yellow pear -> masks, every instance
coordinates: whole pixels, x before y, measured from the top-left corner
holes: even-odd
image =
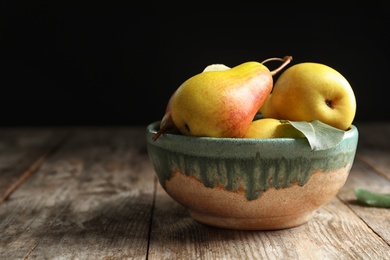
[[[272,76],[267,67],[258,62],[246,62],[237,66],[227,70],[217,71],[205,71],[190,78],[183,83],[176,91],[173,97],[171,105],[171,114],[173,122],[182,134],[194,136],[225,137],[242,137],[245,133],[258,110],[271,90],[273,82]]]
[[[296,138],[305,137],[303,133],[292,126],[288,121],[271,118],[262,118],[253,121],[250,126],[248,130],[244,136],[244,138]]]
[[[356,101],[353,89],[345,77],[340,73],[334,69],[324,64],[311,62],[303,62],[290,67],[283,72],[276,81],[271,94],[259,110],[263,117],[275,118],[296,121],[307,121],[318,120],[324,123],[343,130],[349,129],[354,119],[356,112]]]
[[[263,118],[265,114],[266,115],[268,115],[265,117],[269,118],[273,118],[277,119],[280,118],[280,117],[272,107],[271,108],[270,102],[272,94],[272,91],[267,97],[265,101],[258,111],[259,115],[260,113]]]
[[[222,64],[214,64],[207,67],[200,73],[195,75],[188,79],[179,86],[173,94],[170,99],[162,121],[160,124],[160,128],[153,138],[154,142],[165,130],[175,127],[181,134],[192,136],[225,137],[231,137],[236,138],[243,137],[262,104],[271,91],[273,83],[273,75],[278,72],[290,62],[292,57],[287,55],[282,61],[284,62],[276,69],[271,71],[262,63],[254,61],[245,62],[232,68],[230,68]]]

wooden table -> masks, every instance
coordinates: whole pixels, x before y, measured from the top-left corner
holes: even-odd
[[[353,190],[357,186],[380,192],[390,193],[390,122],[356,123],[360,134],[357,155],[346,184],[335,198],[319,209],[308,223],[295,228],[275,231],[242,231],[221,229],[200,224],[191,219],[186,210],[170,198],[158,183],[145,146],[145,127],[130,127],[0,128],[0,259],[300,259],[390,259],[390,209],[369,207],[357,203]]]

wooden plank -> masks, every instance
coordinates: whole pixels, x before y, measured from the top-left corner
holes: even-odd
[[[354,164],[346,183],[338,195],[353,211],[379,235],[390,245],[390,209],[371,207],[363,205],[358,202],[354,193],[354,189],[357,187],[365,188],[371,191],[382,193],[390,193],[390,181],[383,176],[379,174],[363,163],[357,160]]]
[[[63,147],[55,154],[47,159],[40,169],[10,196],[8,200],[0,206],[0,259],[21,259],[25,258],[50,259],[96,259],[109,258],[122,259],[129,258],[142,259],[146,256],[154,193],[155,177],[146,152],[144,128],[121,128],[76,128]]]
[[[66,130],[57,130],[45,128],[0,128],[0,204],[27,178],[35,171],[37,170],[42,163],[44,159],[60,142],[65,136]]]
[[[386,171],[383,157],[388,155],[386,142],[376,147],[375,141],[366,140],[370,135],[361,134],[357,158],[346,184],[337,197],[317,211],[310,222],[297,228],[275,231],[238,231],[215,228],[195,222],[183,207],[172,200],[156,182],[153,170],[146,153],[143,128],[82,128],[74,130],[61,149],[47,157],[37,171],[12,193],[9,199],[0,204],[0,259],[44,258],[53,259],[101,259],[105,258],[130,259],[285,259],[387,259],[390,254],[389,247],[388,209],[367,208],[357,204],[353,197],[352,188],[359,185],[383,191],[388,189],[388,181],[379,175]],[[10,168],[21,160],[8,161],[6,153],[0,152],[0,161],[9,162]],[[376,151],[380,156],[373,157],[367,152],[362,154],[373,161],[361,160],[360,151]],[[15,158],[29,158],[28,154],[21,156],[26,150],[15,151]],[[370,133],[368,124],[361,132]],[[383,169],[375,168],[377,159]],[[378,143],[384,136],[375,135]],[[157,186],[157,196],[154,203],[154,190]],[[150,225],[153,213],[152,231]],[[149,233],[151,242],[148,248]]]
[[[215,228],[198,223],[191,218],[185,208],[171,199],[159,185],[156,200],[156,206],[153,217],[152,229],[148,259],[289,259],[383,259],[390,254],[390,247],[379,237],[358,217],[343,203],[337,197],[316,211],[315,215],[308,223],[298,227],[284,230],[272,231],[241,231]]]
[[[359,138],[357,159],[358,159],[368,165],[376,171],[384,176],[390,181],[390,122],[361,122],[356,124],[359,132]]]

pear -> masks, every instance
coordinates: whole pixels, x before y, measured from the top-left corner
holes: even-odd
[[[244,136],[244,138],[301,138],[306,136],[303,133],[290,124],[287,120],[281,120],[273,118],[262,118],[253,121],[250,126],[248,130]]]
[[[303,62],[290,67],[283,72],[276,81],[271,94],[267,98],[264,104],[259,110],[263,117],[274,118],[296,121],[308,121],[318,120],[324,123],[342,130],[347,130],[351,125],[354,119],[356,112],[356,101],[353,89],[345,77],[338,71],[324,64],[312,62]]]
[[[281,117],[276,113],[276,110],[271,107],[270,102],[272,95],[272,90],[271,92],[267,97],[263,104],[258,111],[258,115],[259,113],[261,117],[264,117],[265,114],[267,118],[271,118],[278,119]]]
[[[178,88],[172,101],[171,115],[174,123],[182,134],[194,136],[223,137],[242,137],[247,130],[256,113],[272,89],[273,81],[270,71],[262,64],[258,62],[246,62],[230,69],[221,71],[207,71],[194,76],[186,81]]]
[[[171,128],[175,127],[182,135],[196,136],[219,137],[230,137],[234,138],[243,137],[250,125],[253,119],[269,94],[273,85],[273,80],[272,76],[278,72],[290,62],[292,57],[287,55],[282,61],[284,62],[276,69],[271,71],[262,63],[254,61],[245,62],[232,68],[219,64],[210,65],[200,73],[195,75],[188,79],[179,86],[173,94],[168,102],[168,106],[158,131],[153,138],[154,142],[164,132]]]
[[[154,141],[164,132],[168,130],[178,130],[175,125],[172,119],[171,112],[171,106],[173,97],[175,93],[175,91],[171,96],[166,107],[165,113],[160,123],[160,129],[152,138]],[[230,69],[231,68],[223,64],[211,64],[204,69],[203,72],[214,71],[222,71]]]

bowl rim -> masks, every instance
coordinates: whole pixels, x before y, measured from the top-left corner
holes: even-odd
[[[279,142],[283,140],[285,142],[307,141],[306,137],[301,137],[293,138],[289,137],[267,138],[246,138],[222,137],[224,138],[218,137],[196,136],[190,136],[184,135],[177,133],[171,133],[167,132],[160,135],[172,138],[177,138],[178,140],[183,139],[187,140],[196,139],[200,141],[219,142],[223,141],[226,142],[233,142],[235,143],[240,142],[244,143],[249,142],[247,143],[260,142],[273,142],[277,141]],[[157,120],[147,125],[146,129],[148,135],[152,135],[156,133],[162,120]],[[358,128],[352,123],[348,130],[345,130],[344,136],[342,140],[347,139],[357,134],[358,134]]]

